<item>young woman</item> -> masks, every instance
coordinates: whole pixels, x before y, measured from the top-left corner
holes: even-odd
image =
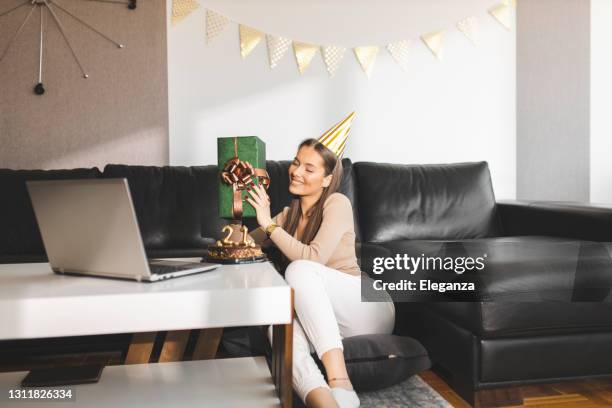
[[[348,376],[343,354],[342,338],[369,333],[391,333],[394,325],[395,310],[392,302],[361,302],[360,271],[355,254],[355,236],[351,203],[345,196],[337,192],[342,175],[341,156],[344,144],[339,154],[320,142],[322,139],[308,139],[300,144],[297,154],[289,168],[289,192],[295,197],[289,206],[272,219],[270,212],[270,200],[264,188],[257,185],[251,189],[247,200],[256,210],[259,227],[251,235],[258,244],[269,238],[290,262],[285,272],[285,279],[294,290],[295,313],[293,343],[293,387],[308,407],[359,407],[359,401]],[[315,352],[325,367],[327,383],[310,353]]]

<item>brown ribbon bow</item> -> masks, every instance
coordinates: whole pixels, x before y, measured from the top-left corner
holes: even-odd
[[[233,197],[232,214],[234,219],[238,219],[242,218],[243,210],[242,195],[242,191],[254,185],[255,178],[266,189],[269,187],[270,181],[269,175],[265,169],[254,168],[249,162],[241,160],[236,156],[226,162],[221,173],[221,178],[224,183],[232,186],[233,192]]]

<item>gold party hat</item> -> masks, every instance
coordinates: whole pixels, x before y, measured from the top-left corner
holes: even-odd
[[[335,125],[321,136],[318,140],[320,143],[324,145],[340,158],[344,152],[345,146],[351,130],[351,126],[352,122],[355,117],[355,112],[352,112],[344,119]]]

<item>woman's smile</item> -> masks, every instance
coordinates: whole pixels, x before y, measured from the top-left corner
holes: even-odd
[[[325,162],[322,156],[311,146],[303,146],[298,149],[297,154],[289,168],[289,189],[290,193],[301,196],[317,196],[321,194],[324,188],[328,186],[331,179],[331,175],[326,176],[326,171]]]

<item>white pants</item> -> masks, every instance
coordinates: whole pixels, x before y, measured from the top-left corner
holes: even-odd
[[[319,359],[326,352],[334,348],[343,349],[342,338],[363,334],[384,333],[391,333],[394,327],[395,309],[389,297],[389,302],[361,302],[361,277],[347,274],[312,261],[304,260],[295,260],[286,268],[285,279],[294,290],[294,306],[296,315],[293,326],[293,370],[292,374],[293,388],[304,402],[308,392],[318,387],[329,387],[310,353],[315,351]],[[269,342],[272,343],[271,326],[268,331]],[[371,279],[364,274],[364,279]]]

